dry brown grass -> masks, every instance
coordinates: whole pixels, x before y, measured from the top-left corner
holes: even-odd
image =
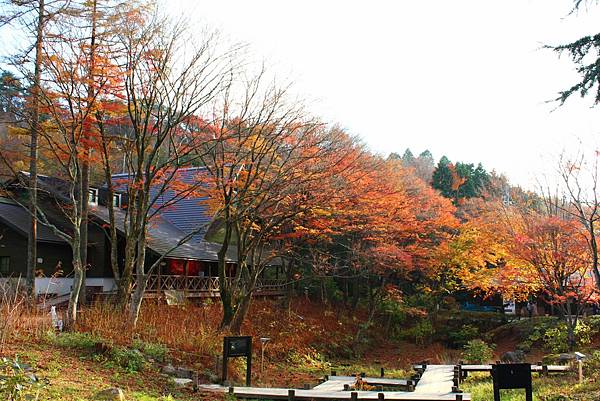
[[[51,326],[51,321],[50,317],[45,311],[41,311],[29,301],[31,300],[21,291],[20,280],[15,281],[10,281],[0,281],[0,354],[4,351],[6,344],[17,337],[25,337],[40,338]]]
[[[159,343],[167,347],[175,358],[201,360],[205,364],[214,365],[216,356],[222,353],[222,338],[226,333],[219,332],[219,325],[222,312],[218,302],[205,305],[169,306],[152,301],[144,303],[138,324],[134,330],[127,322],[127,315],[113,305],[100,303],[83,309],[79,315],[75,330],[91,333],[120,345],[129,345],[134,338],[147,342]],[[248,318],[243,326],[242,334],[254,336],[255,340],[254,348],[260,350],[259,337],[267,337],[271,339],[267,347],[267,353],[271,360],[282,360],[288,357],[292,351],[300,353],[311,352],[337,352],[339,348],[349,347],[361,321],[359,312],[351,316],[344,317],[321,305],[308,305],[300,300],[293,305],[291,313],[282,309],[273,301],[256,300],[252,305]]]

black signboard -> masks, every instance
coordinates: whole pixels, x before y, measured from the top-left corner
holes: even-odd
[[[532,401],[532,386],[531,365],[526,363],[520,363],[518,364],[498,364],[492,365],[492,372],[494,392],[494,401],[500,401],[500,389],[525,389],[526,395],[526,401]]]
[[[246,357],[247,362],[246,381],[246,386],[251,386],[251,375],[252,353],[252,336],[239,336],[237,337],[224,337],[223,350],[223,358],[222,381],[224,384],[227,379],[227,373],[228,359],[234,357]]]

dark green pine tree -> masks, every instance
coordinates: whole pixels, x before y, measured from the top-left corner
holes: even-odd
[[[409,148],[407,148],[404,153],[402,157],[402,161],[405,166],[411,166],[413,163],[414,165],[415,158],[412,152]]]
[[[565,54],[571,59],[576,66],[576,70],[580,76],[580,80],[564,91],[559,92],[559,96],[555,99],[562,105],[572,94],[579,94],[581,97],[592,96],[594,100],[594,105],[600,103],[600,33],[593,35],[585,36],[577,40],[570,43],[556,46],[552,45],[545,46],[546,48],[554,50],[559,56]],[[583,5],[588,5],[588,3],[599,3],[596,1],[574,0],[574,8],[571,15]]]
[[[15,113],[22,108],[24,100],[24,90],[21,81],[12,73],[8,71],[4,71],[0,76],[0,111],[6,113]]]
[[[437,190],[439,190],[444,197],[450,198],[454,198],[454,192],[452,189],[453,178],[451,168],[451,162],[446,156],[442,156],[437,165],[433,173],[432,178],[432,187]]]

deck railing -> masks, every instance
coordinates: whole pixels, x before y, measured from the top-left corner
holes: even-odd
[[[155,296],[169,290],[182,291],[194,296],[218,296],[220,287],[218,277],[209,277],[193,276],[175,275],[153,274],[149,276],[146,288],[146,293],[151,296]],[[286,283],[284,279],[258,279],[256,286],[255,294],[259,295],[280,295],[284,294]]]

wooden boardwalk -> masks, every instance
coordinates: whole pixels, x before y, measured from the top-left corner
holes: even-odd
[[[543,372],[545,368],[549,373],[565,372],[568,371],[572,368],[566,365],[531,365],[531,372]],[[461,370],[469,372],[486,372],[492,370],[492,365],[487,365],[461,365]]]
[[[452,393],[444,394],[432,394],[412,392],[393,392],[359,391],[355,392],[347,391],[320,391],[312,389],[311,390],[291,390],[283,388],[265,388],[243,387],[234,387],[233,394],[238,398],[279,400],[283,399],[288,400],[321,400],[338,401],[352,400],[353,393],[356,393],[356,400],[379,400],[380,394],[383,394],[383,400],[400,401],[457,401],[457,394]],[[460,394],[463,401],[470,401],[470,395],[466,394]],[[289,392],[293,391],[293,396]]]
[[[251,399],[284,400],[290,400],[349,401],[362,400],[372,401],[377,400],[404,401],[471,401],[470,394],[457,394],[452,392],[454,365],[428,365],[414,391],[345,391],[344,389],[355,384],[356,378],[351,376],[329,376],[325,382],[318,385],[311,389],[305,390],[282,388],[234,387],[227,387],[216,385],[199,385],[200,389],[209,391],[230,392],[238,398]],[[412,382],[407,380],[387,378],[379,378],[365,377],[361,379],[367,384],[374,386],[397,387],[408,387]]]
[[[415,393],[424,394],[450,394],[454,395],[452,392],[454,373],[454,365],[428,365],[417,384],[415,388]]]
[[[311,390],[326,391],[343,391],[345,385],[352,386],[356,380],[356,376],[328,376],[328,380],[316,386]],[[408,380],[377,377],[364,377],[360,379],[368,385],[373,386],[396,387],[407,387],[414,382]]]

